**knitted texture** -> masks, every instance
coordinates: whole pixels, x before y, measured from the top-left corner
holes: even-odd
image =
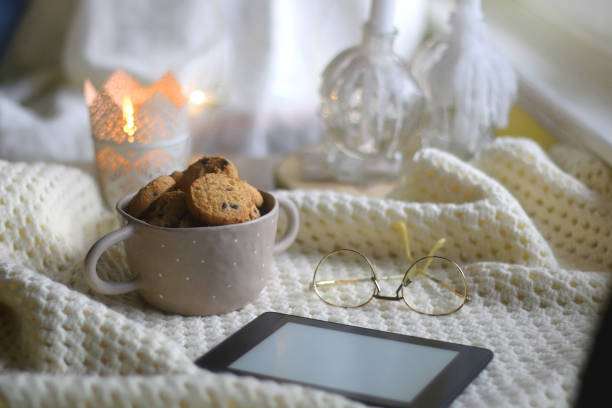
[[[89,291],[82,276],[82,261],[88,248],[101,235],[117,226],[116,216],[104,208],[94,180],[85,172],[57,165],[1,162],[0,199],[0,395],[9,406],[199,406],[344,407],[360,405],[336,395],[305,388],[228,375],[218,375],[199,369],[191,362],[264,311],[275,311],[382,330],[491,348],[495,354],[493,361],[455,401],[452,406],[570,406],[579,385],[579,373],[611,284],[609,278],[612,262],[609,239],[612,228],[609,199],[610,170],[597,159],[561,146],[550,153],[559,166],[534,143],[518,139],[498,139],[469,164],[432,148],[418,151],[404,181],[389,199],[376,199],[329,192],[275,192],[292,200],[300,210],[301,224],[295,244],[286,252],[275,256],[268,284],[260,296],[237,312],[205,317],[186,317],[163,313],[146,304],[136,293],[106,297]],[[399,219],[407,224],[413,255],[424,255],[441,236],[448,240],[438,254],[458,260],[464,266],[473,300],[454,315],[437,318],[413,313],[401,302],[373,301],[359,309],[336,308],[323,303],[309,287],[314,267],[325,252],[338,247],[356,248],[371,257],[381,273],[406,269],[402,241],[393,226]],[[100,275],[110,280],[130,277],[120,245],[116,245],[97,264]]]

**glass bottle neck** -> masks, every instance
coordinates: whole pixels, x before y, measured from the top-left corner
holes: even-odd
[[[381,34],[373,31],[368,23],[365,23],[363,29],[362,42],[362,46],[368,53],[381,54],[392,54],[394,41],[398,31],[395,28],[393,32]]]

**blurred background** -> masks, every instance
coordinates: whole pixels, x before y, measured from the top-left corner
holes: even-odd
[[[318,94],[323,67],[340,51],[360,41],[363,22],[367,19],[370,3],[366,0],[184,0],[171,2],[158,0],[0,0],[0,158],[15,160],[54,160],[68,162],[91,161],[93,156],[89,119],[83,96],[83,81],[88,78],[98,87],[115,69],[122,69],[146,85],[170,70],[177,76],[189,100],[190,122],[195,151],[258,157],[284,154],[322,139],[317,113],[320,101]],[[610,161],[612,89],[608,76],[612,69],[612,27],[609,23],[612,5],[608,0],[481,0],[485,18],[502,52],[509,57],[519,75],[518,107],[511,112],[509,133],[533,133],[545,144],[550,142],[550,136],[583,145]],[[421,43],[433,33],[443,31],[455,2],[449,0],[398,0],[394,23],[399,32],[394,51],[409,62]]]

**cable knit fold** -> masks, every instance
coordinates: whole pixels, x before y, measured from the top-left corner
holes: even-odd
[[[213,374],[195,367],[194,360],[264,311],[276,311],[417,336],[488,347],[496,354],[492,362],[456,400],[452,406],[571,406],[579,383],[579,375],[595,327],[611,287],[609,273],[612,268],[610,197],[611,170],[590,155],[557,145],[549,155],[529,140],[499,138],[468,163],[435,149],[423,149],[416,154],[402,182],[387,200],[323,191],[275,191],[294,202],[300,211],[301,225],[296,241],[288,251],[275,256],[267,286],[257,299],[236,312],[206,317],[186,317],[163,313],[146,304],[137,293],[115,296],[101,296],[89,290],[82,276],[84,254],[95,240],[118,225],[114,213],[105,208],[94,178],[84,171],[55,164],[0,162],[0,396],[9,406],[30,407],[63,406],[199,406],[344,407],[360,405],[342,397],[306,388],[235,376]],[[447,238],[439,253],[463,264],[473,300],[456,314],[444,317],[420,316],[399,302],[373,301],[359,309],[336,308],[323,303],[309,287],[314,267],[325,252],[338,247],[356,248],[369,256],[383,272],[406,269],[401,237],[393,227],[398,220],[406,223],[414,256],[424,255],[439,238]],[[106,279],[120,280],[131,277],[121,245],[116,246],[99,260],[98,271]]]

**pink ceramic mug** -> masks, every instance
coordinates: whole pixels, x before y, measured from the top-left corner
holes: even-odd
[[[282,252],[291,245],[297,235],[299,224],[299,216],[296,206],[288,199],[261,192],[264,199],[260,217],[252,221],[236,224],[207,227],[185,228],[164,228],[151,225],[132,216],[124,211],[133,194],[124,197],[117,204],[116,208],[123,220],[125,226],[104,236],[92,246],[85,258],[85,278],[91,289],[102,294],[115,295],[137,290],[147,302],[167,312],[189,315],[205,315],[223,313],[238,309],[257,297],[266,284],[274,253]],[[109,247],[120,241],[124,241],[129,268],[137,275],[134,280],[123,282],[103,281],[97,274],[96,265],[99,258]],[[279,208],[283,209],[289,219],[286,233],[275,243]]]

